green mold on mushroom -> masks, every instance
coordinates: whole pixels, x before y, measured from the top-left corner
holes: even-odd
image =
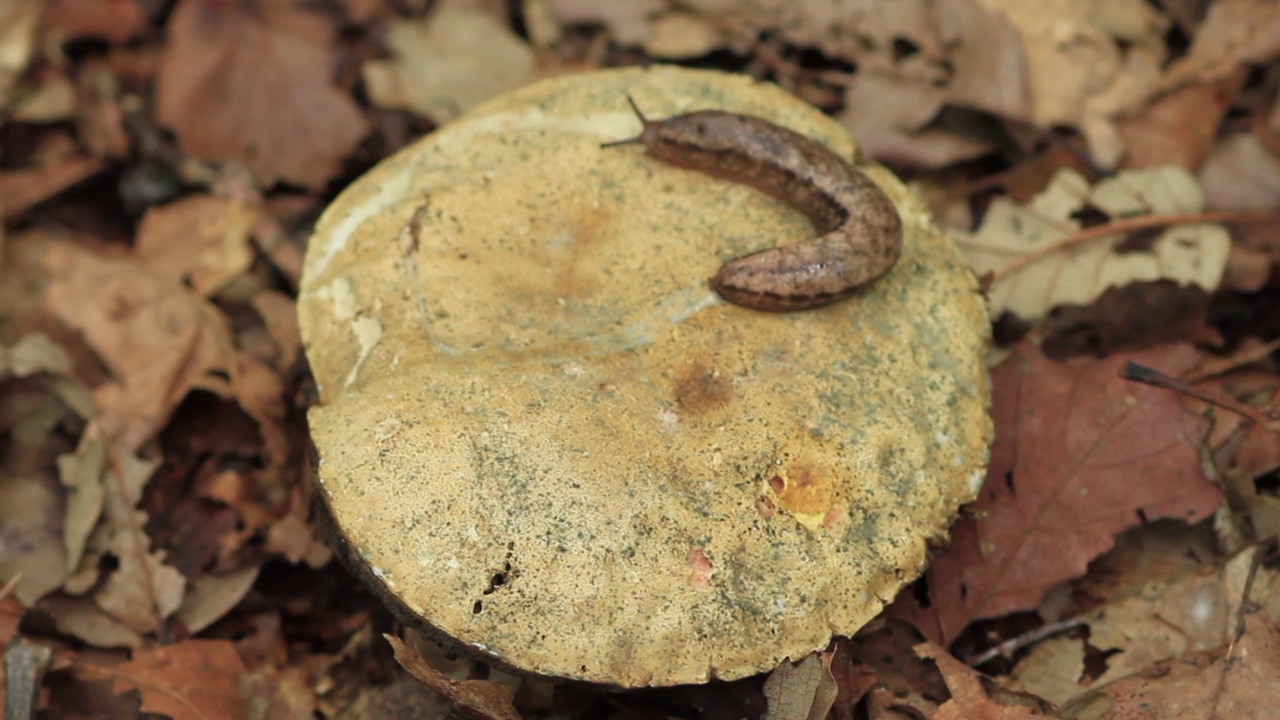
[[[883,168],[867,170],[897,204],[905,227],[904,254],[889,275],[849,300],[812,311],[774,314],[727,305],[706,282],[726,259],[813,234],[802,215],[748,187],[662,164],[637,149],[600,150],[599,144],[636,134],[627,93],[656,118],[711,107],[756,115],[817,138],[848,158],[855,148],[838,124],[778,88],[740,76],[659,66],[560,76],[496,98],[386,160],[346,190],[325,212],[308,249],[298,308],[306,349],[321,395],[310,415],[319,489],[340,548],[387,602],[412,624],[502,666],[540,675],[630,687],[692,683],[754,675],[855,632],[924,569],[929,541],[944,538],[960,505],[973,499],[984,476],[991,433],[988,378],[983,363],[989,325],[975,279],[916,197]]]

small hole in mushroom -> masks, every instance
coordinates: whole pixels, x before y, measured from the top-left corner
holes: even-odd
[[[472,610],[473,614],[480,614],[483,608],[482,602],[478,600],[474,603]]]
[[[775,475],[769,480],[769,484],[772,490],[776,493],[781,493],[785,488],[785,481],[779,476]]]

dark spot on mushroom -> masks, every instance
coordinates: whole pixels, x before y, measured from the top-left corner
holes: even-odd
[[[480,614],[483,608],[483,605],[481,601],[477,600],[474,604],[472,610],[472,614]]]
[[[674,394],[676,402],[684,409],[693,413],[701,413],[727,405],[733,395],[732,385],[707,363],[699,362],[692,366],[675,381]]]
[[[781,493],[786,487],[785,482],[779,475],[775,475],[768,481],[771,489],[776,493]]]

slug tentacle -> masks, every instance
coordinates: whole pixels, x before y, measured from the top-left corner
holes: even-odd
[[[643,144],[650,154],[669,164],[749,185],[806,214],[820,234],[815,238],[760,251],[726,262],[710,280],[711,287],[729,302],[757,310],[790,311],[821,306],[849,296],[891,270],[902,250],[902,224],[895,205],[865,173],[817,141],[757,117],[719,111],[697,111],[660,120],[648,120],[629,95],[628,101],[642,124],[642,132],[634,138],[601,145]]]

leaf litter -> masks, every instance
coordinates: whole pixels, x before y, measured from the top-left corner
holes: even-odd
[[[18,640],[53,652],[38,702],[63,716],[234,718],[474,717],[939,718],[1267,718],[1277,705],[1280,501],[1280,394],[1273,270],[1280,258],[1280,104],[1270,70],[1280,51],[1275,2],[1223,0],[1207,3],[816,0],[739,3],[722,0],[348,2],[312,5],[281,0],[61,1],[0,0],[0,213],[4,219],[0,274],[0,644]],[[779,83],[840,119],[867,155],[908,176],[960,242],[1000,321],[992,359],[997,435],[986,485],[921,579],[860,633],[749,681],[618,696],[588,688],[569,693],[419,644],[413,650],[381,635],[398,630],[390,614],[334,564],[314,516],[303,413],[312,394],[293,309],[303,241],[327,197],[384,155],[489,97],[539,76],[657,60],[716,67]],[[1187,380],[1197,398],[1119,378],[1129,361]]]

